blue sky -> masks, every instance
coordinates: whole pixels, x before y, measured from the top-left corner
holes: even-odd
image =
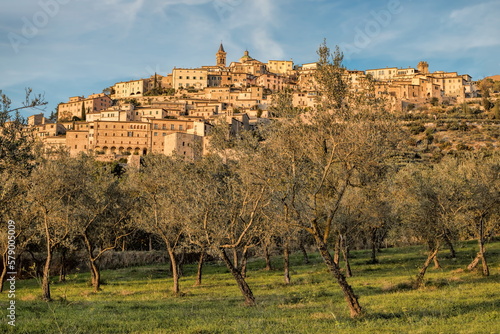
[[[215,63],[215,53],[222,40],[229,61],[237,61],[246,48],[251,56],[264,62],[270,59],[292,59],[297,64],[313,62],[317,59],[316,50],[325,37],[330,47],[340,45],[346,55],[344,63],[349,69],[362,70],[383,67],[415,67],[420,60],[428,61],[431,70],[456,71],[462,74],[470,74],[474,80],[500,73],[500,0],[380,0],[99,0],[20,0],[4,2],[0,14],[0,89],[12,98],[16,107],[23,97],[25,87],[32,87],[34,91],[44,93],[48,103],[45,115],[53,111],[59,102],[66,102],[70,96],[87,95],[100,92],[116,82],[148,77],[156,72],[165,76],[174,67],[196,67]],[[25,115],[38,112],[29,110]]]

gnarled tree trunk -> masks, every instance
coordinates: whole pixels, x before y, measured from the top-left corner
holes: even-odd
[[[344,236],[341,240],[342,240],[341,245],[341,249],[345,265],[346,277],[352,277],[352,271],[350,266],[349,255],[349,251],[346,239]]]
[[[317,244],[318,249],[327,267],[337,281],[342,290],[343,294],[346,301],[350,310],[351,317],[359,317],[362,313],[362,309],[354,292],[352,288],[348,283],[345,277],[341,272],[338,264],[334,262],[334,260],[323,241],[319,236],[315,235],[315,239]]]
[[[266,264],[265,269],[267,271],[271,271],[272,269],[271,259],[270,248],[270,242],[268,242],[267,239],[263,246],[265,261]]]
[[[427,268],[437,255],[439,250],[439,244],[437,244],[434,248],[429,251],[429,254],[427,258],[422,267],[417,275],[416,280],[414,286],[416,288],[420,288],[423,283],[424,278]]]
[[[233,248],[233,261],[235,268],[238,268],[239,266],[239,259],[238,252],[236,248]]]
[[[299,246],[301,251],[303,255],[304,262],[305,264],[309,264],[310,262],[308,256],[307,250],[305,248],[304,244],[301,242]]]
[[[100,269],[98,265],[97,264],[95,259],[92,259],[91,261],[90,259],[91,278],[91,282],[94,289],[94,292],[98,292],[100,290],[101,278]]]
[[[441,266],[439,260],[437,256],[435,256],[433,260],[434,264],[434,268],[437,269],[441,269]]]
[[[485,244],[480,241],[478,241],[479,245],[479,251],[474,259],[467,267],[468,270],[474,270],[477,266],[480,261],[481,261],[482,265],[482,272],[484,276],[489,276],[489,269],[485,255],[485,249],[484,245]]]
[[[46,247],[47,255],[43,271],[42,284],[42,298],[47,301],[51,301],[50,286],[50,267],[52,256],[52,247],[50,235],[49,227],[47,219],[47,215],[45,213],[44,222],[45,233],[46,243]]]
[[[482,263],[482,272],[484,276],[489,276],[489,269],[485,255],[485,235],[483,217],[480,218],[479,235],[478,241],[479,251],[474,260],[471,262],[467,268],[468,270],[472,270],[476,267],[480,260]]]
[[[243,251],[242,254],[240,263],[241,267],[241,269],[240,271],[243,278],[246,278],[247,268],[249,253],[249,251],[248,253],[250,247],[245,246]]]
[[[177,261],[175,253],[173,248],[172,248],[167,240],[165,240],[167,245],[167,252],[168,252],[171,265],[171,268],[173,280],[173,286],[172,290],[174,294],[178,295],[180,293],[179,280],[179,270]]]
[[[206,255],[205,250],[202,250],[199,257],[197,269],[197,278],[195,284],[195,286],[200,286],[202,283],[202,270],[205,258]]]
[[[453,243],[448,234],[447,232],[444,236],[444,239],[450,251],[450,257],[454,259],[456,258],[456,252]]]
[[[341,244],[341,238],[339,234],[336,238],[335,242],[334,255],[333,259],[334,263],[338,266],[340,262]]]
[[[255,306],[255,299],[251,290],[241,273],[233,264],[227,255],[224,249],[220,249],[220,254],[227,267],[235,279],[239,288],[245,299],[245,304],[248,306]]]

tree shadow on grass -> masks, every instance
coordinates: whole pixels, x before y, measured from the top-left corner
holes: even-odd
[[[408,280],[396,283],[388,281],[382,284],[368,284],[355,287],[357,293],[361,296],[372,296],[384,294],[423,290],[437,290],[450,287],[453,288],[457,288],[462,285],[467,284],[473,285],[487,283],[494,283],[500,281],[500,274],[495,274],[488,276],[482,276],[478,273],[476,277],[474,273],[467,272],[463,272],[468,276],[463,278],[457,276],[451,271],[449,277],[433,278],[428,278],[424,281],[424,285],[418,289],[414,289],[414,282],[413,278],[409,278]]]
[[[479,311],[484,314],[490,311],[492,312],[496,312],[498,308],[498,301],[492,301],[488,302],[481,302],[465,304],[450,304],[447,306],[436,308],[426,308],[425,304],[421,304],[422,308],[417,310],[409,310],[405,308],[401,308],[401,310],[396,312],[370,312],[365,315],[364,320],[377,320],[384,319],[382,320],[402,319],[412,319],[412,321],[418,321],[427,318],[439,318],[444,319],[453,318],[473,313],[478,313]]]

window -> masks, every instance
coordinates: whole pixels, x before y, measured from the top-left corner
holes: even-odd
[[[181,125],[179,125],[179,130],[182,131],[183,130],[183,126]]]
[[[175,125],[173,124],[172,123],[170,129],[173,130],[175,130]]]
[[[127,132],[127,136],[129,137],[133,137],[133,132]]]
[[[158,132],[154,132],[154,136],[158,136]]]

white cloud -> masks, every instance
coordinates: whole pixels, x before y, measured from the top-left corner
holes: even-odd
[[[270,0],[258,0],[250,1],[232,0],[234,6],[226,8],[226,17],[221,18],[220,26],[230,31],[234,31],[234,36],[229,36],[233,41],[237,40],[236,44],[242,49],[249,49],[251,55],[258,57],[270,57],[274,59],[281,59],[284,55],[282,44],[283,41],[278,41],[273,35],[273,30],[280,28],[280,18],[286,15],[276,5],[276,3]],[[241,36],[246,36],[246,39],[241,40]],[[267,61],[267,59],[259,59],[262,61]],[[235,36],[240,36],[240,40]]]
[[[497,14],[500,13],[500,2],[496,1],[490,1],[490,2],[478,4],[452,11],[449,16],[451,29],[456,28],[460,36],[457,41],[462,47],[471,48],[484,47],[500,45],[500,39],[498,35],[500,31],[500,21]]]
[[[261,61],[266,61],[270,59],[274,59],[279,60],[284,58],[284,52],[282,46],[278,42],[273,39],[268,31],[264,29],[257,29],[253,31],[252,36],[253,46],[255,47],[258,54],[265,55],[269,59],[261,59]]]

